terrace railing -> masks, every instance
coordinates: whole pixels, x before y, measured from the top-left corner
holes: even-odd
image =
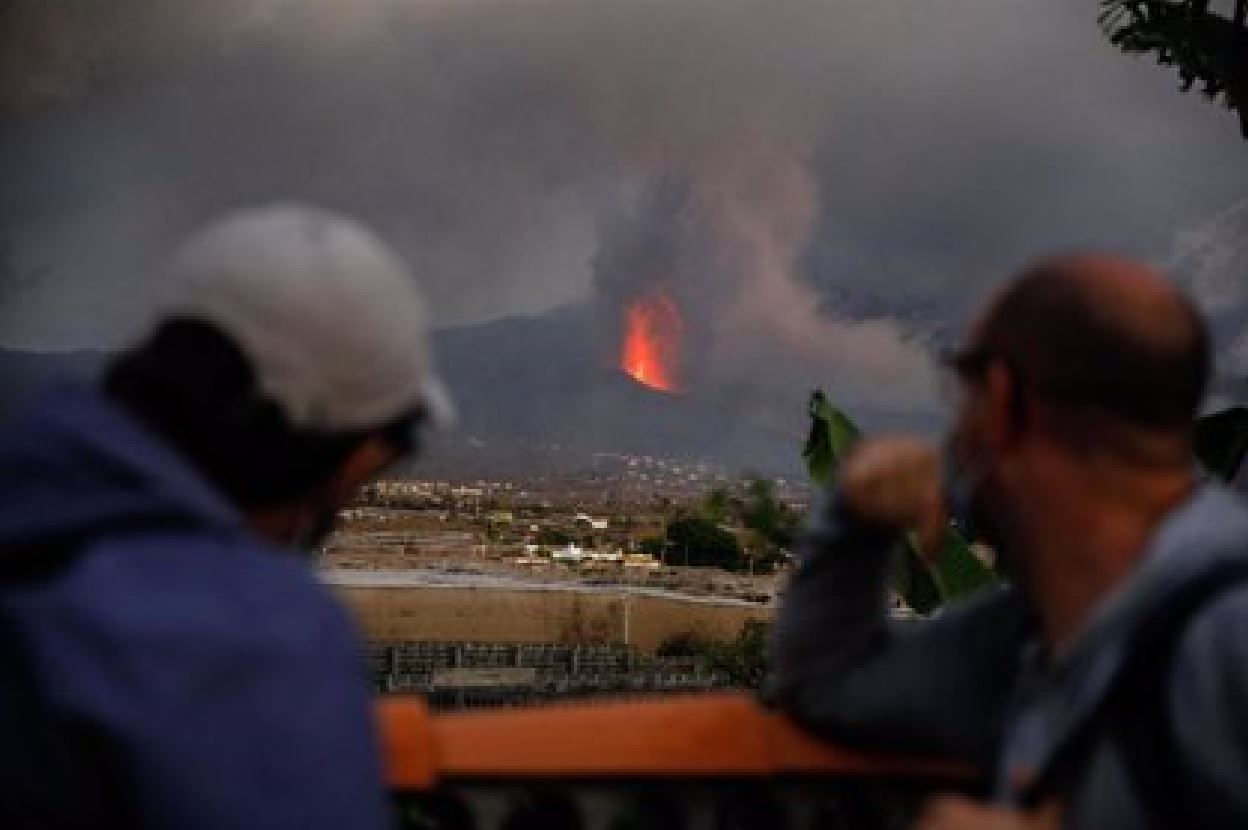
[[[544,830],[659,828],[699,830],[795,830],[813,828],[866,830],[907,826],[925,795],[938,790],[966,791],[974,783],[967,769],[938,761],[862,753],[826,745],[803,733],[782,715],[763,709],[748,694],[730,692],[435,714],[416,697],[384,697],[377,703],[389,779],[406,828],[477,830],[540,828]]]

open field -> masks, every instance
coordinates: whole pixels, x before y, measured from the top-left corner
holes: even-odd
[[[336,572],[413,572],[415,581],[426,581],[434,571],[450,576],[464,575],[479,581],[499,580],[520,583],[550,583],[568,587],[629,586],[640,589],[658,589],[690,596],[732,598],[760,603],[771,601],[782,576],[732,573],[717,568],[668,566],[651,569],[627,568],[605,563],[571,566],[553,561],[519,566],[514,560],[523,553],[522,546],[479,542],[471,532],[445,531],[353,531],[336,533],[320,561],[321,568]]]

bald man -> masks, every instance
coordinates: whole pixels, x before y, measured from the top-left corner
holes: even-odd
[[[1227,490],[1199,479],[1192,453],[1192,422],[1204,392],[1209,350],[1204,323],[1192,306],[1166,279],[1128,260],[1084,254],[1040,263],[1007,286],[989,305],[949,363],[959,390],[957,421],[944,455],[956,486],[942,488],[939,452],[918,439],[899,437],[864,440],[844,463],[837,485],[816,513],[775,629],[770,694],[813,731],[838,741],[968,760],[989,777],[990,804],[947,798],[931,804],[919,822],[924,828],[1058,826],[1075,828],[1248,827],[1248,509]],[[903,532],[917,529],[923,539],[944,524],[949,492],[1000,557],[1011,584],[914,624],[890,624],[885,600],[888,562]]]

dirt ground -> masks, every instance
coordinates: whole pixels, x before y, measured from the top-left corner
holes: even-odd
[[[784,575],[746,575],[705,567],[663,567],[651,570],[605,566],[595,570],[584,567],[575,568],[555,563],[520,566],[511,562],[521,550],[473,543],[470,533],[346,532],[337,534],[320,562],[322,568],[355,570],[427,568],[509,576],[544,582],[615,584],[658,588],[698,596],[757,600],[771,597]]]

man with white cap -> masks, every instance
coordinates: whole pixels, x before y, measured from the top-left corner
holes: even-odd
[[[97,388],[59,390],[17,419],[0,438],[0,735],[0,825],[9,828],[377,828],[391,822],[358,640],[344,613],[291,550],[315,544],[360,485],[413,449],[418,427],[451,418],[449,399],[433,369],[424,303],[404,265],[369,231],[347,218],[304,206],[280,205],[234,213],[192,236],[172,257],[168,297],[147,336],[112,360]]]

